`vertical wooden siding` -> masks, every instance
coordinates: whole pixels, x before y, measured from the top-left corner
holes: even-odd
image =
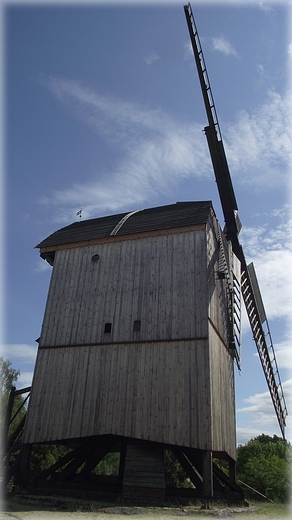
[[[236,431],[235,408],[234,366],[233,360],[225,346],[220,340],[216,332],[210,326],[209,338],[210,360],[211,381],[212,435],[212,445],[214,451],[219,451],[226,452],[231,458],[236,459]]]
[[[170,345],[166,342],[135,344],[70,347],[63,347],[39,350],[24,438],[25,443],[48,441],[108,433],[158,442],[182,445],[202,449],[211,449],[210,371],[207,341],[178,341]]]
[[[131,240],[126,239],[58,251],[56,253],[51,283],[40,341],[40,346],[71,345],[132,341],[139,341],[207,337],[206,246],[205,229],[193,232],[171,233],[160,236],[153,236]],[[141,321],[141,332],[132,332],[135,319]],[[110,336],[104,333],[104,323],[112,323],[112,330]],[[91,261],[93,254],[100,254],[100,260],[95,263]]]
[[[206,229],[131,239],[119,237],[114,241],[56,251],[55,260],[42,331],[25,433],[25,442],[42,442],[110,433],[118,435],[209,450],[225,451],[233,458],[235,439],[233,362],[227,350],[225,282],[217,279],[218,253],[214,222],[211,218]],[[112,323],[111,334],[104,334],[104,323]],[[141,320],[141,330],[133,332],[134,320]],[[100,254],[100,260],[94,264],[91,260],[93,254]]]

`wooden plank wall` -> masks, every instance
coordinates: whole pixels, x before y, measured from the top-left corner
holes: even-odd
[[[232,358],[227,350],[225,345],[221,342],[215,330],[210,328],[209,339],[210,359],[211,381],[212,435],[212,442],[213,450],[225,452],[236,461],[236,430],[235,407],[234,363]]]
[[[231,412],[234,408],[233,362],[226,349],[226,306],[223,280],[217,280],[218,252],[213,218],[206,227],[129,238],[117,237],[87,245],[60,250],[56,254],[40,342],[24,438],[24,443],[43,442],[94,435],[111,434],[207,450],[224,450],[233,456],[234,418]],[[112,323],[111,333],[104,333],[104,323]],[[140,331],[133,331],[134,321],[141,321]],[[100,257],[99,262],[92,262],[91,257],[97,253]]]
[[[165,481],[165,474],[163,454],[163,448],[159,445],[152,444],[140,445],[134,445],[128,444],[127,447],[122,495],[123,499],[128,498],[141,498],[149,501],[149,499],[164,499],[166,486]]]
[[[167,234],[160,236],[137,237],[133,240],[118,237],[114,240],[93,245],[66,249],[56,252],[49,294],[39,346],[72,345],[153,340],[207,337],[206,250],[206,238],[204,229],[193,231]],[[141,321],[141,332],[133,332],[134,321]],[[110,335],[104,333],[105,323],[112,323],[112,328]],[[99,262],[92,262],[91,258],[95,254],[100,254]]]
[[[24,437],[24,443],[40,442],[104,434],[112,434],[164,443],[175,444],[208,450],[211,446],[210,372],[207,340],[187,341],[132,344],[50,348],[39,349]]]

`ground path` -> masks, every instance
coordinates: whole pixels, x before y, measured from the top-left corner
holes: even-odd
[[[292,518],[291,509],[282,505],[262,504],[261,503],[247,507],[219,507],[215,505],[210,507],[210,509],[204,509],[200,506],[164,507],[134,507],[105,505],[95,503],[88,501],[79,501],[70,499],[66,499],[42,497],[22,497],[14,496],[3,502],[0,514],[0,520],[103,520],[130,520],[128,516],[134,516],[134,520],[194,520],[218,518],[226,518],[238,520],[276,520]]]

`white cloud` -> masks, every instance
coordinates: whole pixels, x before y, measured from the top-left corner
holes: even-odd
[[[245,444],[253,438],[257,437],[263,433],[262,429],[260,429],[249,427],[246,428],[242,427],[238,427],[236,430],[237,445],[243,445]]]
[[[217,37],[212,38],[213,45],[213,49],[222,53],[226,55],[230,55],[237,56],[237,53],[228,40],[223,36],[215,38]]]
[[[188,42],[184,44],[184,59],[188,59],[191,55],[193,58],[193,50],[191,42]]]
[[[144,58],[144,60],[147,64],[148,65],[152,65],[153,62],[154,64],[154,62],[159,60],[161,58],[154,52],[152,52]]]
[[[270,189],[281,182],[286,184],[290,170],[292,159],[291,109],[292,103],[291,90],[284,95],[274,92],[270,92],[266,101],[251,114],[244,111],[239,113],[234,124],[226,127],[225,146],[230,168],[234,175],[240,175],[239,182],[250,185],[261,185],[263,189]]]
[[[109,144],[122,150],[123,155],[113,171],[100,173],[96,181],[90,183],[76,184],[62,191],[54,192],[51,197],[43,197],[41,202],[63,205],[81,205],[84,209],[83,217],[88,219],[88,213],[105,210],[118,211],[128,200],[132,207],[141,208],[147,200],[152,200],[161,193],[166,193],[184,179],[193,176],[201,178],[211,175],[210,160],[202,130],[203,125],[177,121],[161,110],[152,109],[110,97],[101,96],[77,83],[63,80],[52,79],[49,84],[52,91],[75,115],[101,135]],[[69,213],[65,209],[64,214]]]
[[[183,180],[192,178],[205,179],[213,175],[207,144],[202,131],[204,123],[182,121],[159,109],[150,108],[109,96],[103,96],[77,82],[55,78],[51,78],[48,85],[51,91],[74,115],[100,135],[108,145],[118,149],[116,165],[109,171],[99,171],[95,180],[74,185],[66,189],[57,191],[41,199],[41,203],[56,204],[62,209],[55,212],[56,221],[69,222],[67,206],[71,206],[73,218],[76,207],[82,206],[84,210],[83,218],[109,211],[119,211],[128,204],[133,208],[142,208],[147,201],[155,202],[156,197],[162,194],[172,193]],[[225,146],[229,164],[234,176],[240,174],[240,182],[247,184],[258,184],[270,190],[274,183],[286,182],[289,160],[291,156],[291,139],[289,121],[290,94],[284,97],[272,92],[265,103],[252,114],[241,112],[233,125],[225,125],[226,131]]]
[[[29,372],[21,372],[21,373],[16,384],[16,388],[21,389],[31,386],[33,377],[33,371]]]
[[[34,272],[39,273],[48,272],[46,271],[51,271],[52,269],[51,265],[46,261],[42,260],[38,260],[34,269]]]
[[[258,432],[254,435],[258,435],[263,432],[267,434],[273,435],[279,428],[277,419],[269,391],[262,393],[258,393],[243,400],[246,405],[244,407],[237,409],[237,414],[242,414],[246,416],[245,419],[246,428],[241,427],[238,432],[242,438],[245,436],[250,436],[251,431]],[[289,410],[289,405],[292,401],[292,378],[282,383],[286,404]],[[289,415],[286,419],[286,436],[291,439],[292,435],[291,422]],[[238,443],[242,443],[242,440],[238,439]]]
[[[35,345],[23,344],[5,344],[1,345],[1,354],[5,360],[9,360],[15,370],[20,370],[20,374],[15,384],[16,388],[21,389],[31,385],[32,381],[34,366],[35,364],[38,346],[37,343]],[[26,370],[22,370],[24,366]]]
[[[256,271],[268,319],[279,318],[285,318],[290,319],[292,312],[292,303],[291,299],[292,287],[292,271],[291,267],[292,263],[292,221],[288,204],[279,211],[274,211],[273,216],[279,219],[279,222],[256,228],[252,228],[244,227],[240,235],[240,240],[243,245],[247,262],[253,261]]]
[[[275,344],[275,349],[277,361],[277,366],[278,364],[279,369],[285,369],[289,368],[292,374],[292,347],[291,349],[292,341],[292,335],[289,336],[291,337],[288,337],[284,340],[282,342],[278,343]]]
[[[14,361],[15,359],[16,363],[18,359],[22,363],[34,363],[36,358],[37,350],[38,347],[37,344],[33,345],[25,344],[5,344],[1,346],[1,355],[6,359],[8,359],[12,362],[15,369],[18,369]]]

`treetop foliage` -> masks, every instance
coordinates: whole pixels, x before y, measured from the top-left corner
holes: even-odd
[[[239,446],[237,452],[237,475],[239,480],[261,493],[274,502],[284,502],[288,500],[290,489],[290,470],[292,459],[292,448],[289,442],[275,435],[272,437],[262,434],[248,441],[247,445]],[[245,488],[245,495],[255,499],[255,494]]]
[[[12,367],[12,363],[8,360],[5,361],[3,357],[1,355],[0,358],[0,387],[2,395],[8,392],[10,392],[11,388],[18,379],[19,375],[20,375],[20,371],[13,368]]]

